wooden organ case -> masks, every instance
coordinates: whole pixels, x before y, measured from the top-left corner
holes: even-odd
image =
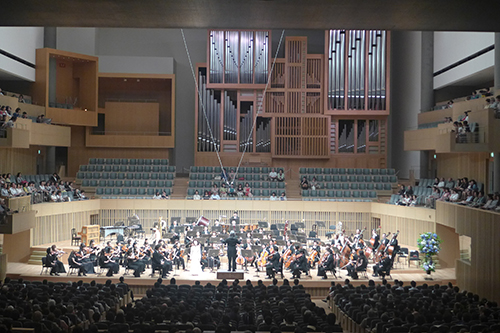
[[[196,124],[195,142],[196,146],[195,165],[219,165],[215,150],[218,150],[224,165],[237,165],[244,150],[243,165],[255,164],[297,167],[313,163],[317,166],[332,167],[386,167],[386,124],[389,113],[388,92],[388,56],[389,33],[384,31],[359,31],[337,30],[325,31],[324,54],[308,54],[307,36],[288,36],[283,39],[284,58],[277,58],[273,66],[275,51],[271,46],[271,30],[250,31],[212,30],[208,32],[207,63],[197,65],[199,90],[196,94],[195,120]]]

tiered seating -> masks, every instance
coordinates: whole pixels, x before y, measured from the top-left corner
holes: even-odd
[[[105,198],[150,198],[154,195],[156,191],[162,192],[163,190],[170,196],[175,179],[175,166],[168,166],[168,159],[115,159],[91,158],[88,165],[81,165],[76,179],[81,180],[82,187],[95,188],[96,195]]]
[[[278,197],[285,192],[285,182],[269,181],[267,180],[272,167],[240,167],[238,172],[237,179],[233,182],[235,189],[240,183],[243,187],[248,182],[252,190],[253,197],[247,198],[248,197],[239,198],[235,197],[221,198],[222,199],[230,199],[267,200],[274,191]],[[220,175],[221,177],[221,167],[201,166],[191,166],[187,194],[187,199],[192,199],[196,189],[201,196],[206,191],[210,191],[214,183],[220,188],[221,184]],[[236,167],[226,167],[226,170],[236,170]],[[276,172],[284,169],[282,168],[275,168]]]
[[[21,176],[28,182],[29,182],[33,181],[37,187],[38,186],[39,186],[41,181],[48,181],[51,177],[53,175],[49,174],[41,174],[37,175],[25,175]],[[12,175],[11,177],[11,181],[14,182],[15,182],[15,175]]]
[[[303,198],[326,198],[343,201],[353,199],[356,201],[372,200],[377,198],[381,193],[388,194],[392,191],[393,186],[397,184],[397,179],[394,169],[388,169],[334,168],[299,168],[300,178],[306,177],[310,181],[315,177],[320,186],[318,190],[302,190],[302,194]]]

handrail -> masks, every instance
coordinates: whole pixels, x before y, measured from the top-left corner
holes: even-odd
[[[90,134],[93,135],[130,135],[151,136],[170,136],[173,134],[170,132],[162,132],[132,131],[100,131],[92,130]]]

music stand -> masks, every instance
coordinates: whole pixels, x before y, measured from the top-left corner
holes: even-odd
[[[252,251],[253,253],[257,253],[263,248],[259,245],[252,245]]]
[[[210,244],[215,244],[220,243],[220,239],[217,237],[210,237],[209,240]]]
[[[231,217],[229,220],[229,222],[232,226],[232,222],[235,221],[237,226],[238,225],[240,224],[240,218],[238,217]]]
[[[285,246],[286,244],[284,240],[276,240],[276,245],[279,246]]]
[[[213,231],[211,232],[219,232],[219,234],[222,230],[222,226],[212,226],[211,230]]]
[[[263,228],[265,229],[269,228],[269,226],[268,222],[264,221],[258,221],[258,226],[259,228]]]
[[[181,221],[181,217],[171,217],[171,223],[172,225],[174,221],[176,221],[178,225],[179,225]]]
[[[261,233],[257,234],[253,234],[252,237],[252,238],[262,240],[264,236],[264,234],[260,234]]]
[[[305,223],[303,222],[296,222],[295,225],[297,229],[304,229],[305,227]]]
[[[325,222],[323,221],[316,221],[315,223],[318,227],[325,228],[326,226]]]
[[[174,232],[178,234],[182,234],[184,231],[184,227],[182,226],[178,226],[174,228]]]
[[[193,232],[196,232],[194,233],[198,232],[202,233],[204,228],[203,226],[196,226],[194,227],[193,228]]]
[[[193,222],[197,222],[198,218],[194,217],[186,217],[186,224],[188,224],[192,225]]]
[[[303,236],[297,236],[297,241],[303,243],[301,244],[306,244],[307,242],[307,238]]]
[[[283,223],[277,223],[276,225],[278,230],[284,230],[285,224]]]
[[[236,235],[238,238],[245,238],[246,237],[246,233],[243,232],[243,233],[238,232]]]
[[[135,225],[140,223],[140,219],[139,217],[134,215],[135,216],[131,216],[127,218],[129,225],[129,226],[131,225]]]

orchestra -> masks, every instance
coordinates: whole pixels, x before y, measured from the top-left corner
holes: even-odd
[[[152,270],[152,276],[157,270],[164,279],[174,270],[186,270],[189,264],[192,270],[198,263],[191,263],[191,244],[199,244],[202,256],[195,256],[203,273],[207,267],[212,272],[219,270],[221,266],[221,259],[231,259],[231,271],[241,268],[247,273],[249,267],[255,268],[256,273],[264,271],[269,279],[275,278],[276,273],[291,273],[292,277],[300,279],[301,275],[311,276],[311,270],[317,270],[317,276],[327,280],[329,272],[336,278],[340,270],[346,270],[349,277],[357,280],[359,271],[366,271],[369,261],[373,263],[373,276],[386,276],[390,270],[395,256],[399,250],[397,237],[400,232],[379,234],[380,228],[371,229],[370,239],[365,241],[362,234],[367,228],[359,228],[349,236],[339,227],[329,240],[322,241],[318,236],[317,224],[313,230],[314,238],[308,238],[310,246],[306,244],[305,232],[301,229],[302,239],[297,234],[297,228],[288,231],[289,221],[284,222],[284,229],[277,233],[256,225],[242,224],[237,212],[226,221],[222,215],[210,225],[210,221],[203,217],[197,221],[180,225],[177,217],[170,225],[160,216],[151,229],[151,237],[143,239],[129,238],[121,242],[119,237],[116,242],[108,241],[100,247],[92,239],[88,246],[82,243],[78,249],[71,252],[68,259],[69,266],[78,270],[79,276],[95,273],[94,267],[98,266],[107,272],[106,277],[118,274],[121,266],[133,272],[134,277],[139,277],[148,269]],[[65,253],[54,246],[47,249],[46,262],[52,267],[51,274],[56,275],[64,272],[64,266],[58,259]],[[234,243],[235,254],[227,252],[229,243]]]

